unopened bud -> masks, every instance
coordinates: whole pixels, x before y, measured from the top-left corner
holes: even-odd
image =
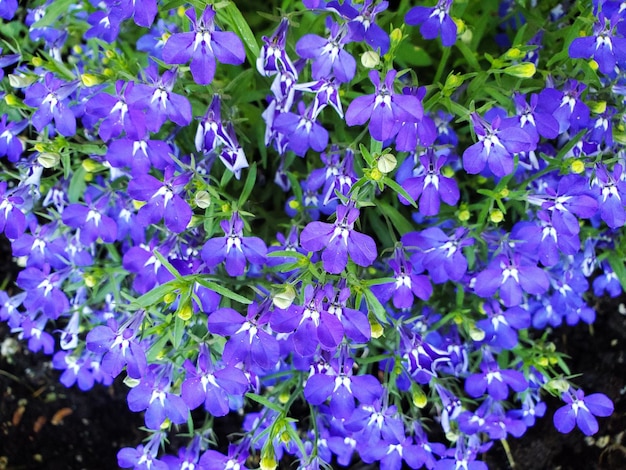
[[[472,340],[477,342],[481,341],[485,338],[486,334],[484,330],[481,329],[474,326],[472,326],[469,333]]]
[[[593,101],[588,103],[588,105],[591,111],[596,114],[601,114],[605,112],[606,111],[607,103],[606,101]]]
[[[206,191],[205,190],[201,190],[196,193],[195,198],[195,202],[198,208],[204,209],[208,208],[211,204],[211,198],[210,194]]]
[[[291,284],[287,284],[283,286],[281,291],[274,295],[272,299],[273,303],[276,307],[284,310],[291,306],[296,296],[296,292],[294,288]]]
[[[35,77],[22,74],[9,74],[8,77],[10,85],[14,88],[23,88],[29,86],[38,79]]]
[[[446,79],[442,92],[446,96],[450,96],[464,81],[460,74],[450,73]]]
[[[599,67],[598,63],[593,59],[589,60],[589,65],[592,70],[597,71]]]
[[[510,48],[504,55],[504,59],[505,58],[509,60],[518,60],[524,57],[525,53],[518,48],[516,47],[512,47],[514,48]]]
[[[370,178],[375,181],[379,181],[382,180],[383,176],[384,176],[382,172],[377,168],[373,168],[375,169],[372,169],[370,174]]]
[[[97,172],[103,168],[103,166],[99,163],[94,160],[90,159],[85,159],[81,164],[83,168],[84,169],[89,173]]]
[[[375,339],[379,338],[379,337],[383,336],[384,332],[384,330],[382,326],[373,315],[368,315],[368,319],[370,324],[371,332],[371,337]]]
[[[15,95],[8,93],[10,94],[5,95],[4,99],[6,103],[10,106],[15,106],[19,104],[21,102],[20,101]]]
[[[493,223],[497,224],[501,223],[504,219],[504,215],[501,210],[497,209],[495,209],[490,212],[490,219]]]
[[[523,62],[523,63],[512,65],[504,69],[504,73],[513,76],[520,78],[531,78],[536,72],[536,68],[534,64],[530,62]]]
[[[403,36],[402,31],[398,28],[396,28],[392,30],[390,34],[390,38],[393,43],[397,44],[402,40]]]
[[[81,82],[85,87],[92,87],[100,83],[99,79],[98,79],[95,75],[91,74],[86,73],[88,74],[83,74],[80,76]]]
[[[395,156],[390,153],[386,153],[379,158],[377,162],[377,166],[378,170],[384,174],[389,173],[395,169],[397,164],[397,160]]]
[[[421,409],[425,407],[428,401],[426,394],[424,392],[421,387],[416,387],[413,391],[412,395],[412,399],[413,403],[417,408]]]
[[[31,64],[36,67],[39,67],[43,65],[44,64],[44,60],[39,57],[36,56],[31,59]]]
[[[365,51],[361,56],[361,62],[364,67],[370,69],[377,67],[380,63],[380,57],[378,53],[374,51]]]
[[[43,167],[47,169],[56,167],[60,161],[60,155],[57,153],[53,153],[47,152],[45,153],[41,153],[37,158],[38,163]]]
[[[85,274],[83,277],[84,282],[87,287],[92,288],[97,284],[97,280],[93,275],[89,274]]]
[[[170,304],[174,302],[178,296],[174,293],[172,292],[168,292],[170,293],[165,294],[163,298],[163,302],[169,305]]]
[[[180,307],[179,308],[176,313],[178,318],[183,319],[181,320],[187,321],[192,317],[193,311],[192,307],[190,302],[186,302]]]
[[[470,211],[467,209],[461,209],[458,213],[458,218],[461,222],[465,222],[469,220],[471,215]]]
[[[585,170],[585,166],[584,162],[578,159],[577,159],[573,161],[572,162],[570,166],[572,172],[576,174],[580,174],[584,172]]]
[[[462,19],[458,18],[453,18],[453,20],[457,28],[457,35],[463,35],[467,30],[465,22]]]

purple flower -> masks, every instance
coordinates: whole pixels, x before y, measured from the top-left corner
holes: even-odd
[[[288,72],[295,76],[299,75],[293,63],[285,51],[287,32],[289,21],[287,18],[282,18],[280,23],[275,32],[269,38],[265,36],[262,37],[264,43],[260,50],[259,56],[257,57],[256,64],[257,71],[264,76],[270,76],[284,72]]]
[[[622,66],[626,61],[626,38],[615,36],[613,33],[617,25],[618,21],[623,20],[619,15],[614,15],[609,19],[601,12],[595,25],[593,34],[589,36],[576,38],[571,42],[568,51],[571,58],[581,58],[588,59],[593,58],[597,63],[600,71],[605,74],[615,74],[615,69],[619,62]]]
[[[508,397],[509,391],[509,387],[518,392],[522,392],[528,388],[528,383],[521,372],[515,370],[505,369],[500,369],[495,361],[489,358],[485,357],[480,366],[482,372],[473,374],[467,377],[465,384],[465,389],[470,396],[476,398],[483,396],[486,391],[493,400],[504,400]]]
[[[3,20],[10,21],[13,17],[18,8],[18,4],[17,0],[0,0],[0,18],[5,19]]]
[[[420,32],[425,39],[433,39],[440,35],[441,37],[443,46],[450,47],[456,42],[457,32],[457,26],[450,16],[450,9],[452,5],[452,0],[439,0],[436,6],[432,7],[418,6],[411,8],[407,13],[405,19],[407,25],[421,25]]]
[[[349,19],[347,25],[350,32],[350,41],[365,41],[371,48],[379,50],[380,55],[386,54],[390,47],[390,40],[389,36],[375,21],[376,16],[387,9],[389,3],[385,1],[376,2],[372,0],[364,0],[360,10],[356,10],[350,4],[350,2],[344,2],[343,5],[339,5],[334,1],[328,3],[334,6],[344,18]]]
[[[19,207],[24,203],[24,199],[20,196],[12,195],[13,191],[7,192],[7,182],[3,180],[0,184],[0,232],[4,232],[8,239],[14,240],[20,237],[24,232],[26,228],[26,217]]]
[[[207,266],[211,268],[225,261],[225,266],[227,273],[231,276],[239,276],[244,274],[247,261],[255,264],[262,265],[266,262],[267,248],[264,242],[259,237],[244,237],[243,232],[244,224],[238,213],[234,212],[229,221],[225,220],[221,221],[220,225],[225,234],[225,237],[216,237],[211,239],[206,242],[202,250],[201,255]]]
[[[501,128],[502,121],[499,116],[495,117],[491,125],[474,112],[471,116],[475,131],[479,141],[465,150],[463,154],[463,166],[468,173],[475,174],[481,173],[487,164],[496,177],[503,177],[513,172],[514,168],[514,153],[530,151],[533,143],[530,136],[520,128],[512,127]]]
[[[431,147],[424,154],[419,157],[421,166],[413,172],[418,175],[405,179],[401,184],[402,186],[413,199],[418,203],[419,213],[425,216],[433,216],[439,213],[441,199],[447,204],[453,206],[458,202],[460,195],[458,185],[455,179],[446,177],[441,174],[441,169],[448,159],[444,154],[437,154]],[[404,197],[398,194],[401,203],[408,205],[409,203]]]
[[[605,394],[597,393],[585,396],[583,390],[578,390],[574,391],[570,389],[569,391],[562,394],[562,398],[566,405],[558,409],[553,416],[553,422],[556,429],[562,433],[570,433],[576,425],[585,435],[589,436],[598,432],[599,427],[595,416],[604,417],[610,416],[614,410],[614,406],[611,400]]]
[[[611,173],[606,166],[601,164],[597,166],[595,184],[601,217],[610,228],[621,228],[626,222],[626,211],[624,207],[626,200],[626,182],[623,177],[623,167],[621,163],[616,163]]]
[[[50,272],[50,266],[44,265],[43,270],[38,269],[33,267],[27,268],[20,272],[16,281],[16,285],[28,293],[24,301],[24,305],[29,312],[33,314],[41,310],[49,319],[56,319],[64,313],[68,312],[70,307],[68,299],[66,295],[61,288],[64,278],[59,272]]]
[[[80,242],[86,245],[90,245],[100,238],[104,243],[113,243],[117,237],[117,226],[115,222],[112,218],[104,214],[108,204],[107,198],[103,197],[94,202],[87,198],[87,205],[79,204],[70,204],[64,210],[62,216],[63,223],[70,227],[78,229]]]
[[[0,119],[0,157],[7,156],[10,162],[17,162],[21,156],[24,149],[24,143],[17,137],[25,128],[28,124],[27,120],[19,122],[7,122],[7,116],[5,113]]]
[[[369,71],[369,77],[376,88],[375,94],[356,97],[349,106],[345,115],[345,121],[348,126],[361,125],[370,120],[369,129],[371,136],[375,139],[382,142],[395,136],[399,129],[399,125],[405,122],[419,122],[423,117],[423,108],[417,96],[394,93],[393,83],[397,73],[393,68],[387,72],[384,82],[381,85],[379,73],[373,70]]]
[[[212,363],[209,350],[205,344],[201,344],[196,366],[194,367],[190,360],[186,360],[184,366],[187,372],[187,376],[181,386],[181,395],[186,404],[192,410],[203,404],[205,409],[214,416],[225,416],[230,410],[229,400],[232,395],[241,396],[248,389],[248,380],[241,370],[230,365],[217,369]]]
[[[312,76],[314,80],[327,79],[333,76],[340,82],[348,82],[354,77],[356,70],[356,60],[347,52],[343,48],[347,41],[346,30],[340,27],[333,21],[330,25],[330,38],[323,38],[314,34],[307,34],[300,38],[296,45],[296,51],[301,57],[313,60],[312,65]]]
[[[153,435],[145,446],[140,444],[135,448],[126,447],[121,449],[117,454],[118,464],[121,468],[132,468],[135,470],[169,470],[168,464],[156,458],[158,453],[160,444],[163,437],[159,432],[153,434]]]
[[[187,173],[174,176],[174,167],[170,166],[165,169],[163,182],[148,174],[137,175],[128,183],[128,194],[136,200],[147,202],[138,211],[137,220],[145,226],[158,223],[163,218],[166,227],[176,233],[180,233],[185,230],[193,214],[189,204],[180,196],[190,177]]]
[[[338,274],[342,272],[348,263],[348,253],[351,259],[358,265],[364,267],[370,266],[378,256],[374,240],[370,236],[354,231],[354,224],[359,216],[359,210],[351,206],[338,205],[337,210],[337,217],[334,224],[319,222],[311,222],[303,230],[300,237],[300,244],[307,251],[322,251],[322,259],[325,270],[332,274]]]
[[[31,118],[32,123],[37,131],[41,132],[50,122],[54,120],[55,127],[61,135],[68,137],[74,135],[76,131],[76,119],[73,112],[69,107],[69,97],[76,89],[78,85],[77,81],[67,83],[55,77],[52,72],[48,72],[44,77],[43,83],[37,82],[26,89],[24,103],[36,109]]]
[[[272,129],[284,135],[288,143],[288,148],[294,152],[297,156],[304,156],[310,147],[317,152],[323,151],[328,144],[329,136],[327,131],[316,119],[317,115],[319,111],[312,106],[307,107],[301,102],[298,107],[299,114],[288,112],[284,112],[277,115],[273,121]]]
[[[166,418],[175,424],[182,424],[186,422],[189,415],[189,410],[181,397],[170,392],[171,385],[170,374],[166,372],[160,373],[156,371],[150,371],[142,377],[140,383],[131,389],[127,396],[128,406],[131,411],[136,412],[145,411],[145,421],[147,428],[154,430],[159,430]]]
[[[170,36],[162,51],[164,62],[168,64],[184,64],[191,60],[190,67],[193,79],[197,84],[204,85],[211,83],[214,77],[216,66],[215,58],[224,64],[241,65],[245,59],[245,51],[242,43],[235,33],[222,31],[214,24],[215,11],[210,4],[205,9],[200,18],[197,18],[195,9],[191,8],[185,13],[191,22],[191,32],[177,33]]]

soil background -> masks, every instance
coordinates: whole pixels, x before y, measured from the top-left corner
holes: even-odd
[[[143,424],[142,414],[129,412],[126,403],[126,386],[119,380],[109,387],[98,385],[88,392],[82,392],[76,387],[68,389],[58,382],[60,372],[52,369],[50,356],[30,352],[25,344],[13,339],[6,324],[0,324],[0,344],[13,350],[11,354],[0,355],[0,470],[36,469],[65,470],[82,469],[93,470],[117,468],[117,451],[122,447],[138,445],[145,436],[139,429]],[[610,418],[599,418],[600,432],[588,439],[577,429],[567,435],[560,434],[553,428],[552,415],[562,403],[547,396],[548,412],[520,439],[508,438],[509,457],[501,443],[496,443],[483,458],[492,470],[557,470],[626,470],[626,315],[620,313],[620,304],[626,301],[624,297],[619,299],[602,298],[597,301],[597,318],[592,327],[582,324],[575,327],[561,327],[554,332],[553,338],[558,350],[570,356],[567,362],[573,372],[583,374],[574,381],[588,393],[603,392],[615,402],[615,412]],[[11,264],[10,248],[0,239],[0,277],[14,276],[16,267]],[[214,429],[218,435],[235,431],[238,427],[220,420],[220,429]],[[374,470],[375,466],[356,463],[349,467],[353,470]]]

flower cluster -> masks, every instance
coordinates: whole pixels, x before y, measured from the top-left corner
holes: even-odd
[[[22,268],[12,289],[0,293],[0,318],[34,350],[49,354],[63,384],[86,390],[126,375],[129,410],[143,413],[148,440],[118,453],[121,468],[275,468],[284,455],[294,456],[302,470],[360,461],[383,468],[484,469],[478,456],[507,436],[519,437],[547,412],[545,394],[561,397],[566,405],[553,413],[556,430],[593,435],[614,407],[607,396],[577,389],[563,359],[549,341],[549,328],[595,321],[589,294],[620,296],[626,283],[622,253],[626,220],[626,10],[615,0],[594,0],[579,20],[563,19],[556,8],[545,20],[525,18],[515,2],[501,1],[501,20],[486,25],[481,2],[439,1],[391,12],[387,1],[269,1],[270,14],[242,13],[232,1],[167,10],[156,0],[79,2],[63,12],[51,1],[31,10],[0,0],[0,18],[11,22],[11,40],[0,40],[0,226]],[[242,429],[233,436],[214,436],[214,419],[232,414],[243,414]],[[169,437],[178,432],[189,438],[187,445],[168,449]],[[495,38],[487,52],[475,50],[490,33]]]

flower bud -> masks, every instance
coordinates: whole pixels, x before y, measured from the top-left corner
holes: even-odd
[[[31,59],[31,64],[35,67],[39,67],[43,65],[44,64],[44,60],[39,57],[36,56]]]
[[[97,280],[93,275],[89,274],[85,274],[83,277],[84,282],[87,287],[92,288],[97,284]]]
[[[460,74],[450,73],[446,79],[442,92],[444,96],[450,96],[464,81]]]
[[[464,222],[468,221],[470,218],[471,214],[469,210],[465,208],[462,208],[458,213],[458,217],[459,221]]]
[[[294,288],[291,284],[285,284],[280,292],[274,295],[272,299],[273,303],[276,307],[284,310],[291,306],[296,296],[296,292]]]
[[[397,44],[402,40],[403,36],[402,32],[399,28],[395,28],[391,31],[390,36],[390,38],[392,43]]]
[[[86,73],[88,74],[81,74],[80,79],[81,79],[81,83],[86,87],[92,87],[100,83],[99,79],[98,79],[95,75],[91,74]]]
[[[198,208],[204,209],[208,208],[211,204],[211,198],[210,194],[206,191],[205,190],[201,190],[196,193],[195,198],[195,202]]]
[[[37,78],[32,76],[28,76],[23,74],[9,74],[8,77],[10,85],[14,88],[24,88],[29,86],[37,80]],[[9,96],[14,96],[12,95],[6,95]],[[8,105],[9,104],[7,100]]]
[[[412,395],[412,399],[413,403],[417,408],[421,409],[425,407],[428,401],[426,394],[424,392],[421,387],[418,386],[413,390]]]
[[[524,52],[522,52],[519,48],[515,47],[512,47],[514,48],[510,48],[504,55],[504,59],[505,58],[509,60],[518,60],[523,58],[524,56]]]
[[[378,53],[374,51],[365,51],[361,56],[361,62],[364,67],[370,69],[377,67],[380,63],[380,57]]]
[[[390,153],[386,153],[379,158],[377,162],[377,167],[380,172],[384,174],[389,173],[395,169],[397,165],[397,160],[394,155]]]
[[[582,174],[585,170],[585,166],[584,162],[579,159],[575,159],[570,165],[570,168],[573,173],[578,174]]]
[[[168,293],[164,295],[163,300],[164,303],[168,304],[168,305],[172,303],[176,300],[177,296],[176,294],[172,292],[168,292]]]
[[[606,111],[607,103],[606,101],[592,101],[587,103],[591,111],[596,114],[601,114],[605,112]]]
[[[534,64],[530,62],[524,62],[518,64],[512,65],[504,69],[504,73],[515,77],[522,78],[531,78],[536,72],[536,68]]]
[[[472,340],[475,341],[479,342],[483,340],[484,339],[486,335],[485,331],[475,326],[471,326],[470,329],[469,333]]]
[[[101,164],[91,159],[85,159],[81,164],[83,168],[86,172],[91,173],[96,172],[104,168]]]
[[[187,321],[192,317],[193,311],[192,307],[190,302],[186,302],[181,306],[179,307],[176,313],[177,317],[185,321]]]
[[[60,162],[60,155],[57,153],[46,152],[40,154],[37,158],[38,163],[43,167],[47,169],[56,167]]]
[[[4,99],[6,103],[10,106],[15,106],[20,104],[20,100],[14,95],[9,93],[10,94],[5,95]]]
[[[372,169],[370,174],[370,178],[375,181],[379,181],[382,180],[383,176],[384,176],[382,172],[377,168],[373,168],[375,169]]]
[[[497,224],[501,223],[504,219],[504,215],[501,210],[497,209],[493,209],[490,213],[490,219],[493,223]]]

